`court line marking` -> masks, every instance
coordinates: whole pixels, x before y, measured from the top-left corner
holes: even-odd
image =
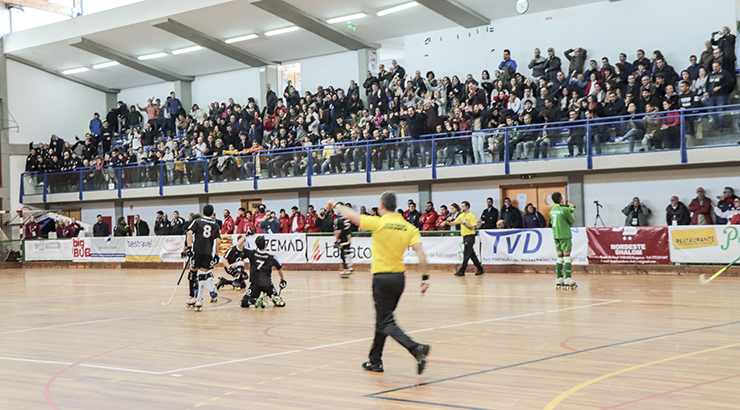
[[[104,319],[90,321],[70,323],[66,324],[24,329],[4,332],[1,332],[0,335],[12,334],[21,333],[40,330],[44,330],[48,329],[82,325],[86,324],[99,323],[113,321],[129,319],[138,317],[140,316],[126,316],[128,317],[123,317]]]
[[[300,348],[299,350],[295,350],[265,355],[246,358],[223,362],[209,364],[203,365],[180,369],[156,373],[160,375],[174,373],[203,368],[216,366],[221,365],[253,360],[270,357],[278,356],[287,354],[296,353],[302,351]]]
[[[740,320],[726,323],[698,328],[691,329],[664,334],[610,344],[552,356],[489,369],[431,381],[387,390],[369,394],[362,396],[364,397],[380,399],[388,399],[383,397],[378,397],[381,395],[414,388],[469,377],[522,366],[560,358],[602,349],[636,343],[650,341],[671,336],[727,326],[740,324]],[[437,403],[429,403],[427,404],[445,407],[455,407],[452,405]],[[408,401],[404,399],[394,399],[397,401]]]
[[[717,347],[671,357],[647,363],[630,367],[597,377],[582,383],[562,393],[548,403],[543,410],[552,410],[565,399],[574,393],[590,385],[617,375],[642,368],[654,365],[701,354],[740,346],[740,343],[733,344]]]
[[[118,290],[120,291],[115,291],[96,293],[86,293],[83,295],[79,295],[61,296],[41,298],[30,299],[8,300],[1,300],[0,303],[11,303],[16,304],[14,303],[30,302],[50,300],[61,299],[73,298],[94,297],[100,295],[105,295],[117,293],[128,292],[128,290]]]
[[[547,313],[559,312],[578,309],[603,305],[614,303],[621,302],[621,300],[614,300],[616,301],[612,301],[601,303],[589,305],[581,306],[574,307],[561,309],[547,311]]]
[[[476,324],[504,320],[532,316],[544,314],[546,312],[535,312],[537,313],[532,313],[513,316],[496,318],[477,321],[462,323],[450,325],[442,326],[439,328],[442,329],[463,326],[472,324]]]

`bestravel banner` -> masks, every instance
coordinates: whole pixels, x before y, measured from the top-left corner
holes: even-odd
[[[552,265],[556,263],[557,255],[552,230],[548,228],[534,229],[484,230],[480,230],[481,250],[479,256],[483,264],[504,265],[514,264],[529,265]],[[572,227],[572,265],[587,265],[588,240],[585,229]]]
[[[126,262],[162,262],[160,255],[161,251],[161,237],[126,237],[126,243],[125,247],[126,253]]]
[[[740,256],[740,225],[712,225],[710,226],[672,226],[668,227],[670,238],[669,244],[670,248],[670,261],[676,263],[719,263],[726,264],[731,262]]]

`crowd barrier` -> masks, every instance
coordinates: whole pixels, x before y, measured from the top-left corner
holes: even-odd
[[[573,227],[573,265],[605,264],[729,263],[740,255],[740,227],[731,225],[706,226],[582,228]],[[183,262],[180,253],[184,245],[185,236],[150,236],[146,237],[128,237],[82,238],[24,241],[24,261],[109,262]],[[555,250],[552,229],[513,229],[509,230],[481,230],[477,236],[475,250],[484,265],[551,265],[555,263]],[[296,264],[332,264],[341,262],[339,250],[334,247],[335,238],[329,235],[293,234],[266,235],[266,250],[275,255],[281,263]],[[458,233],[453,236],[423,236],[422,242],[429,264],[459,264],[463,257],[463,243]],[[355,264],[369,264],[372,260],[372,237],[360,236],[352,239],[351,250]],[[220,255],[224,255],[237,235],[223,235]],[[417,254],[408,248],[404,256],[405,263],[412,264],[418,263]],[[248,237],[248,247],[254,248],[255,235]]]

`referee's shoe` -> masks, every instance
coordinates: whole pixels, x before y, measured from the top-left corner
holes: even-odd
[[[430,346],[427,344],[420,344],[415,348],[414,356],[417,360],[418,368],[418,375],[422,374],[426,364],[426,358],[430,350]]]

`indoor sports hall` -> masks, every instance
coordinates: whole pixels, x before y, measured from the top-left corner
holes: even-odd
[[[735,306],[740,286],[740,94],[737,39],[740,4],[735,0],[325,0],[0,0],[0,324],[0,409],[96,410],[101,409],[466,409],[566,410],[595,409],[737,409],[740,385],[740,314]]]

